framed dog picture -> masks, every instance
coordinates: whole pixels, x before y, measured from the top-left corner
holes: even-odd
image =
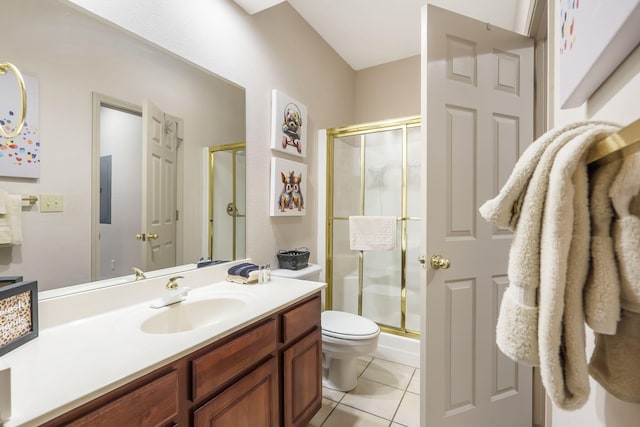
[[[280,158],[272,157],[271,168],[271,179],[270,212],[270,216],[298,216],[305,215],[306,209],[306,189],[307,169],[305,164]]]
[[[271,138],[271,149],[281,151],[296,156],[305,157],[307,150],[307,110],[304,105],[280,91],[274,89],[272,92],[272,115]]]

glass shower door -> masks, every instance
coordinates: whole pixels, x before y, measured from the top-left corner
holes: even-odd
[[[360,126],[329,130],[329,194],[330,200],[328,214],[328,280],[330,287],[328,293],[329,307],[362,315],[374,321],[386,330],[407,335],[416,335],[419,330],[419,268],[417,263],[406,260],[416,260],[419,252],[420,170],[420,123],[418,118],[399,123],[371,124],[365,130]],[[396,248],[388,251],[351,251],[349,243],[349,216],[390,216],[396,220]]]

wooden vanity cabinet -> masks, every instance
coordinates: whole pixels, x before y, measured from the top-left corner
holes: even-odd
[[[282,425],[286,427],[306,426],[309,421],[322,405],[322,363],[321,330],[320,322],[321,310],[320,296],[318,296],[300,304],[293,308],[286,311],[281,315],[282,327],[281,367],[282,385]]]
[[[83,405],[44,424],[48,427],[59,426],[176,426],[249,427],[305,426],[321,406],[322,395],[321,372],[322,366],[320,312],[320,294],[317,294],[255,323]]]

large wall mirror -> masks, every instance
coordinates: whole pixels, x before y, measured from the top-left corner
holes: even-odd
[[[41,212],[38,206],[23,208],[23,243],[21,247],[0,249],[0,273],[38,280],[41,291],[96,280],[117,278],[119,282],[133,279],[132,266],[148,271],[175,266],[190,268],[201,258],[244,258],[244,231],[236,231],[238,250],[219,254],[211,252],[210,147],[231,146],[244,148],[234,151],[234,158],[244,158],[245,125],[245,94],[244,89],[59,0],[19,0],[4,5],[0,19],[0,31],[8,42],[0,60],[15,63],[23,73],[39,80],[40,98],[28,108],[39,108],[41,144],[41,177],[31,180],[0,177],[0,185],[12,193],[33,194],[61,194],[64,198],[64,212],[49,214]],[[243,226],[245,211],[244,191],[234,194],[232,215],[223,214],[237,226]],[[142,142],[156,138],[162,146],[172,143],[175,151],[171,160],[146,151]],[[242,166],[217,169],[216,182],[244,182]],[[172,246],[173,254],[167,257],[160,254],[159,248]],[[173,234],[165,227],[172,222]],[[147,225],[142,222],[144,216],[149,218]]]

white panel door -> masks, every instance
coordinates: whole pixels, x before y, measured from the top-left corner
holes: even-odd
[[[422,122],[426,137],[425,161],[426,197],[423,214],[426,237],[423,249],[428,265],[432,255],[439,255],[450,260],[449,269],[436,269],[429,266],[426,272],[426,311],[423,315],[422,334],[423,360],[422,423],[428,427],[465,426],[507,427],[532,426],[532,369],[517,364],[502,354],[495,345],[495,328],[500,301],[507,284],[507,264],[511,233],[495,227],[484,221],[478,212],[479,205],[497,193],[510,173],[518,157],[533,138],[533,40],[433,6],[423,8],[423,95]]]
[[[143,244],[143,255],[144,271],[176,266],[176,182],[177,168],[176,158],[177,142],[176,125],[165,126],[165,113],[146,99],[143,108],[143,170],[142,223],[146,241]]]

